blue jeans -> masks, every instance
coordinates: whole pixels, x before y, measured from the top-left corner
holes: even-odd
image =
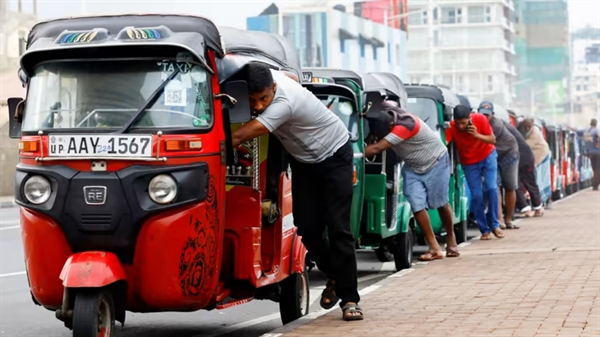
[[[487,158],[475,164],[469,165],[464,165],[463,169],[470,194],[471,200],[471,212],[475,215],[481,234],[490,233],[487,219],[489,219],[491,224],[491,231],[501,226],[498,220],[498,205],[499,201],[497,181],[497,153],[495,149]],[[484,199],[484,193],[486,194],[488,203],[488,213],[486,218]]]
[[[449,185],[451,170],[449,156],[446,151],[437,161],[434,167],[424,174],[419,174],[413,171],[408,165],[404,165],[402,169],[403,183],[403,191],[404,195],[411,206],[412,212],[415,213],[427,209],[437,209],[449,203]]]

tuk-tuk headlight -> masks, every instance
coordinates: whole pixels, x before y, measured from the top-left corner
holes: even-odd
[[[171,176],[167,175],[158,175],[151,180],[149,184],[148,191],[150,198],[155,202],[161,204],[166,204],[172,202],[175,198],[177,194],[177,184]]]
[[[30,203],[38,205],[42,204],[48,201],[51,195],[51,186],[48,180],[43,177],[38,175],[34,175],[29,178],[25,183],[23,188],[24,196]]]

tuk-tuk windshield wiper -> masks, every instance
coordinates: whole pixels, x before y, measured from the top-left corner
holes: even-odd
[[[147,101],[143,104],[141,108],[135,112],[131,119],[119,130],[119,133],[124,133],[128,131],[135,123],[144,112],[148,108],[153,105],[160,96],[167,84],[179,74],[180,70],[179,68],[176,68],[158,87],[150,96]]]

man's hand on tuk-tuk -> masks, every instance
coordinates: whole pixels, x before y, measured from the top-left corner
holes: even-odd
[[[235,148],[241,144],[252,139],[269,133],[269,130],[261,123],[255,119],[243,125],[232,133],[232,144],[234,148]]]
[[[381,140],[374,144],[368,145],[365,150],[365,157],[368,158],[377,155],[377,154],[389,149],[392,145],[391,143],[384,139]]]

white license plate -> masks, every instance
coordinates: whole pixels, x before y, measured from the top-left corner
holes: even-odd
[[[152,157],[152,135],[69,135],[49,134],[49,156],[59,157],[88,157],[92,156],[113,157]]]

